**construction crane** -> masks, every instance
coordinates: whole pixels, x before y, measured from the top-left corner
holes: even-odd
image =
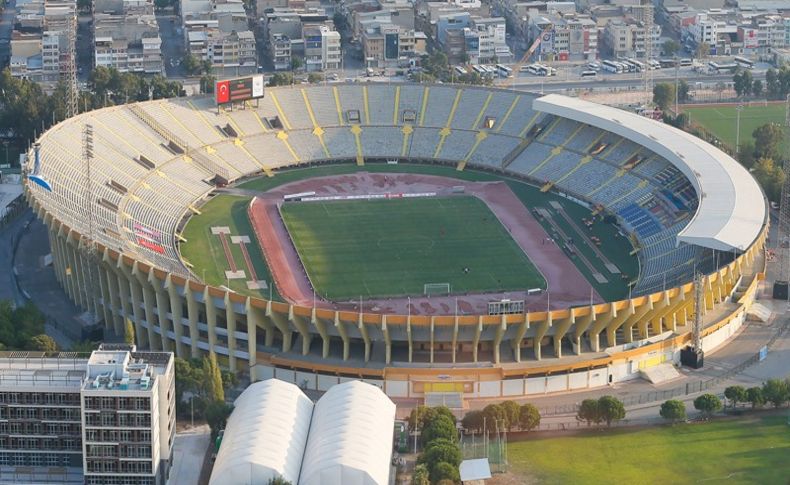
[[[514,78],[517,77],[523,65],[529,62],[530,59],[535,52],[541,44],[543,38],[553,30],[553,24],[548,24],[541,32],[536,38],[522,57],[516,64],[512,66],[513,74]]]

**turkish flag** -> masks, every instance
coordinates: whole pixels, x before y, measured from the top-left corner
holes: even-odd
[[[217,82],[215,87],[216,99],[217,104],[228,103],[230,99],[229,90],[229,80]]]

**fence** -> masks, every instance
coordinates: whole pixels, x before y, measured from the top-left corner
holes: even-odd
[[[622,401],[626,407],[663,401],[674,398],[695,394],[717,388],[717,387],[760,361],[761,356],[759,351],[736,366],[713,378],[691,382],[669,389],[651,392],[625,397]],[[578,404],[569,404],[540,409],[541,416],[573,415],[577,414]],[[774,343],[790,329],[790,320],[784,320],[764,346],[770,349]]]

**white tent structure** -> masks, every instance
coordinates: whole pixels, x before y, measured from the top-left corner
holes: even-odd
[[[533,101],[533,109],[591,125],[614,133],[643,146],[663,157],[678,168],[689,180],[700,199],[696,213],[684,229],[678,234],[677,241],[722,251],[745,250],[751,245],[760,233],[767,217],[767,204],[761,189],[755,180],[743,166],[719,149],[690,134],[665,124],[623,110],[551,93]]]
[[[228,421],[221,446],[216,458],[209,485],[266,485],[271,478],[282,477],[292,483],[297,483],[302,462],[303,451],[309,432],[313,403],[296,385],[275,379],[271,379],[252,384],[236,399],[234,411]]]
[[[310,430],[299,485],[384,485],[389,483],[390,461],[392,448],[395,405],[378,387],[359,381],[350,381],[333,387],[316,403]]]
[[[271,478],[281,477],[295,485],[387,485],[389,481],[395,413],[395,405],[378,387],[359,381],[351,381],[334,386],[314,405],[296,385],[275,379],[271,379],[251,384],[235,402],[235,408],[227,424],[222,443],[211,474],[210,485],[266,485]]]

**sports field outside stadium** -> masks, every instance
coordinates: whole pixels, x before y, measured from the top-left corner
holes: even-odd
[[[546,281],[485,203],[470,195],[444,197],[414,198],[357,201],[293,202],[282,204],[281,214],[310,280],[318,293],[328,300],[350,300],[360,297],[375,297],[423,294],[425,283],[448,283],[450,293],[482,293],[546,287]]]
[[[736,103],[726,105],[700,106],[682,107],[683,111],[689,114],[692,122],[700,125],[734,150],[736,145],[736,134],[737,116]],[[740,117],[740,145],[748,141],[753,141],[752,134],[756,128],[767,123],[774,123],[785,124],[785,102],[765,104],[744,104]]]
[[[506,483],[538,483],[547,485],[576,484],[583,485],[616,484],[650,485],[655,484],[705,483],[716,484],[786,484],[790,473],[790,440],[788,436],[787,416],[782,415],[755,416],[740,419],[639,429],[593,430],[557,437],[532,437],[524,441],[510,441],[507,446],[510,470],[516,481]]]
[[[579,241],[584,239],[578,229],[584,226],[582,219],[591,217],[591,210],[555,194],[541,192],[539,188],[502,175],[478,171],[468,167],[460,172],[449,166],[429,164],[400,164],[396,165],[368,163],[361,168],[352,162],[311,167],[301,167],[279,171],[274,177],[260,177],[243,182],[236,187],[249,193],[264,192],[289,183],[316,177],[364,172],[377,173],[405,173],[433,175],[468,181],[504,181],[526,208],[547,207],[553,201],[561,204],[569,217],[576,223],[575,227],[558,217],[556,223],[567,236]],[[187,241],[180,244],[182,257],[192,266],[192,273],[212,286],[227,286],[241,294],[267,298],[271,295],[275,300],[283,301],[276,289],[249,289],[243,280],[226,279],[224,272],[229,269],[220,240],[211,233],[211,227],[227,226],[233,234],[252,235],[253,231],[246,210],[253,196],[218,194],[199,207],[200,213],[191,217],[183,233]],[[605,283],[599,283],[592,278],[590,269],[572,257],[572,261],[602,298],[612,302],[628,295],[627,278],[635,278],[639,272],[639,264],[628,237],[621,236],[613,225],[599,222],[585,230],[585,234],[599,241],[598,249],[623,272],[624,278],[611,278]],[[270,282],[271,273],[254,236],[248,250],[254,262],[258,278]],[[606,273],[606,269],[592,248],[584,244],[576,244],[576,250],[590,261],[598,272]],[[562,238],[543,220],[538,221],[558,242]],[[239,265],[243,264],[237,245],[231,244],[231,251]],[[433,278],[426,283],[442,283]],[[527,288],[525,281],[522,288]]]

